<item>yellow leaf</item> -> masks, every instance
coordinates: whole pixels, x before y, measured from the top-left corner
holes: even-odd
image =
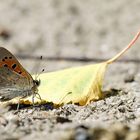
[[[47,102],[52,102],[55,104],[68,103],[70,102],[75,103],[79,103],[81,106],[90,102],[90,100],[98,100],[103,97],[102,90],[101,92],[102,82],[107,63],[100,63],[98,64],[92,65],[74,68],[67,69],[55,72],[45,73],[40,75],[41,83],[40,87],[39,88],[39,93],[42,99],[46,101]],[[32,97],[31,97],[26,100],[28,100],[31,102],[32,102]],[[39,99],[35,99],[35,102],[40,102],[40,100]],[[25,102],[28,103],[27,101]]]
[[[89,103],[90,101],[94,100],[98,100],[104,97],[102,91],[102,84],[104,76],[105,71],[108,65],[109,64],[113,62],[117,59],[132,46],[140,35],[140,31],[135,37],[130,43],[127,47],[114,57],[111,59],[107,61],[102,63],[85,66],[81,66],[81,67],[67,69],[54,72],[46,73],[40,75],[41,84],[39,87],[39,93],[41,97],[44,102],[52,102],[55,104],[59,104],[57,105],[68,103],[79,103],[80,105],[84,105]],[[28,98],[22,100],[21,102],[25,103],[26,104],[32,104],[32,97],[28,97]],[[35,103],[41,103],[40,99],[35,98]]]

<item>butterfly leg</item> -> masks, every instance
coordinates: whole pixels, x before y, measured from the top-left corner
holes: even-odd
[[[33,106],[35,106],[34,97],[35,99],[35,94],[33,94],[32,98],[32,102]]]
[[[17,107],[17,111],[19,111],[20,105],[20,101],[21,97],[20,99],[19,97]]]
[[[40,99],[41,103],[43,101],[39,93],[37,93],[35,94],[39,96],[36,98]]]
[[[42,102],[43,101],[39,93],[34,93],[32,97],[32,99],[33,107],[35,105],[34,100],[35,96],[37,98]],[[39,97],[36,96],[37,94],[38,96]]]

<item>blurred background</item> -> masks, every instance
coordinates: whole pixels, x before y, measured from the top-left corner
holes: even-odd
[[[52,71],[60,69],[74,66],[83,65],[90,63],[94,63],[105,60],[112,57],[123,49],[140,29],[140,14],[139,10],[140,6],[140,0],[131,1],[133,0],[123,0],[119,1],[115,0],[105,0],[103,1],[95,0],[37,0],[0,0],[0,45],[8,49],[19,58],[24,67],[30,71],[35,72],[39,72],[38,67],[41,69],[45,68],[46,71]],[[122,59],[132,60],[139,60],[140,58],[139,52],[140,48],[140,41],[138,41],[136,45],[126,53]],[[43,56],[43,60],[38,62],[40,56]]]

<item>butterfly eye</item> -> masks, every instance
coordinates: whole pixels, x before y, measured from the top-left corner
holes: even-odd
[[[9,59],[12,59],[12,57],[9,57]]]
[[[7,59],[7,57],[4,58]]]
[[[38,80],[33,80],[34,84],[37,86],[39,86],[41,82],[40,79]]]

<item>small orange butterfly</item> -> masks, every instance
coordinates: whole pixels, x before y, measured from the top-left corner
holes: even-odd
[[[0,101],[7,101],[12,99],[16,97],[23,98],[28,96],[33,95],[33,98],[37,93],[38,95],[38,86],[40,85],[40,81],[38,80],[34,80],[30,74],[26,71],[15,57],[15,56],[11,54],[8,50],[2,47],[0,47]]]

